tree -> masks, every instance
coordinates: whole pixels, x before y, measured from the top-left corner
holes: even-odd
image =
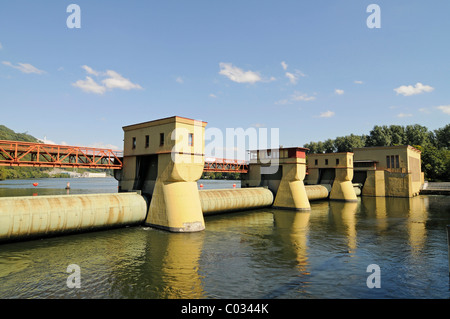
[[[365,139],[366,139],[364,135],[362,136],[352,134],[342,137],[337,137],[334,141],[335,148],[337,152],[352,152],[354,148],[358,148],[366,146],[365,145]]]
[[[373,129],[371,130],[369,135],[367,138],[366,142],[366,146],[391,146],[392,141],[391,137],[390,130],[386,125],[382,126],[375,125]]]
[[[397,125],[392,125],[389,127],[391,138],[391,145],[404,145],[406,140],[406,134],[405,129],[403,126]]]
[[[426,127],[418,124],[413,124],[415,125],[409,125],[405,127],[406,140],[404,144],[413,145],[419,145],[423,146],[427,145],[430,141],[430,133]]]
[[[439,148],[443,148],[450,149],[450,124],[447,124],[445,127],[438,129],[434,131],[435,141],[435,146]]]
[[[5,168],[1,167],[0,168],[0,180],[5,180],[7,178],[7,174],[6,173]]]
[[[327,139],[323,144],[324,152],[327,153],[331,153],[336,152],[336,149],[334,144],[334,140],[330,139]]]
[[[427,180],[434,181],[446,181],[450,180],[450,150],[444,149],[439,149],[432,145],[429,145],[425,147],[418,147],[422,152],[421,156],[422,162],[422,170]]]

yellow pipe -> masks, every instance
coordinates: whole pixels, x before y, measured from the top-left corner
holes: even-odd
[[[324,199],[327,199],[330,191],[331,189],[331,185],[306,185],[305,188],[307,196],[309,201]]]
[[[271,206],[274,198],[272,192],[265,188],[238,188],[236,189],[226,189],[204,190],[200,190],[199,192],[202,209],[204,215],[215,213],[219,213],[249,209],[253,209]]]
[[[120,193],[116,194],[84,194],[80,195],[8,197],[0,198],[0,242],[56,235],[129,225],[140,224],[145,220],[147,209],[146,201],[142,196],[136,193]]]

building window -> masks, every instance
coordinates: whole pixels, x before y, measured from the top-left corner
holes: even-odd
[[[328,159],[325,159],[325,165],[328,165]]]
[[[189,133],[188,140],[188,144],[189,146],[193,146],[194,143],[193,138],[193,133]]]
[[[149,135],[146,135],[145,138],[145,147],[148,148],[149,146]]]
[[[395,168],[395,160],[394,156],[391,156],[391,168]]]
[[[136,147],[136,137],[133,137],[132,140],[132,149],[135,149]]]
[[[339,165],[339,159],[336,159],[336,165]]]
[[[396,168],[400,168],[399,161],[399,155],[397,155],[395,156],[396,164]]]
[[[164,144],[164,133],[160,133],[160,146],[163,146]]]
[[[386,156],[386,160],[387,168],[390,168],[390,156]]]
[[[318,165],[318,159],[315,159],[315,165]]]

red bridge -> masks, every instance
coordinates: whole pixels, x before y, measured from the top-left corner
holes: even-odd
[[[223,172],[244,173],[248,173],[248,165],[245,161],[241,160],[218,159],[214,158],[206,158],[204,166],[204,172]]]
[[[108,149],[60,145],[15,141],[10,141],[0,140],[0,166],[17,166],[40,167],[77,168],[116,169],[121,169],[123,165],[122,159],[123,155],[123,151],[116,151]],[[209,158],[204,163],[204,172],[225,172],[248,173],[248,166],[245,161]]]
[[[16,141],[1,141],[0,142],[0,166],[52,167],[71,168],[69,167],[90,168],[113,169],[122,169],[122,152],[113,151],[108,149],[93,148],[87,147],[78,147],[62,145],[55,145],[39,143],[35,143]]]

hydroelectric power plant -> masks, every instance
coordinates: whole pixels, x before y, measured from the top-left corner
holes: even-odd
[[[114,169],[114,175],[119,185],[117,194],[68,195],[29,197],[10,197],[0,198],[0,242],[6,242],[135,225],[143,225],[174,232],[197,232],[205,229],[205,216],[214,214],[270,207],[283,210],[307,211],[311,209],[310,202],[318,200],[333,200],[347,202],[357,202],[359,196],[400,197],[413,197],[418,195],[423,181],[420,162],[420,151],[408,146],[358,149],[351,153],[307,154],[308,149],[296,147],[261,150],[250,150],[250,161],[245,163],[233,160],[205,161],[205,122],[176,116],[124,127],[124,149],[121,155],[110,150],[4,141],[0,141],[0,165],[15,166],[58,167],[80,167]],[[214,171],[237,172],[241,173],[241,188],[205,190],[199,189],[197,182],[205,170]]]

